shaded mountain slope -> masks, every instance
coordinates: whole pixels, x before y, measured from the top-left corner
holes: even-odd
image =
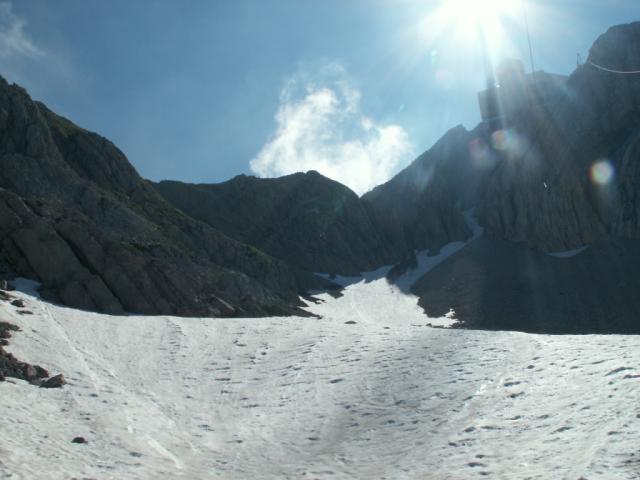
[[[551,103],[534,105],[509,117],[507,127],[492,136],[476,128],[477,137],[471,141],[483,143],[484,161],[492,165],[474,192],[477,217],[488,237],[475,242],[464,251],[450,258],[416,283],[413,291],[421,296],[420,303],[430,315],[453,308],[467,325],[474,327],[564,333],[616,332],[621,333],[640,333],[640,305],[634,290],[639,285],[640,245],[640,75],[624,75],[603,71],[591,63],[622,71],[635,70],[640,64],[640,22],[612,28],[594,43],[587,63],[572,73],[563,96]],[[572,250],[587,245],[589,249],[575,257],[559,259],[541,253]],[[503,148],[496,148],[496,135],[508,137]],[[606,175],[593,170],[595,164],[604,168]]]
[[[586,64],[576,70],[569,79],[563,95],[546,104],[534,104],[510,115],[504,128],[495,132],[482,125],[469,132],[460,126],[449,131],[434,146],[391,180],[362,196],[383,224],[388,241],[407,250],[437,247],[452,240],[461,240],[468,236],[459,210],[475,207],[481,224],[490,235],[516,242],[523,242],[532,248],[551,252],[571,249],[593,242],[605,233],[628,238],[640,238],[640,195],[636,194],[640,170],[640,75],[620,75],[602,71],[589,62],[625,71],[637,70],[640,65],[640,22],[612,27],[594,43]],[[595,184],[589,170],[595,163],[604,160],[610,162],[616,172],[615,181],[605,185]]]
[[[0,226],[3,261],[17,274],[40,280],[49,296],[72,306],[114,313],[124,311],[151,314],[212,315],[256,315],[292,311],[298,304],[298,294],[309,286],[317,286],[318,281],[251,247],[232,240],[209,226],[190,218],[164,201],[150,185],[140,177],[121,152],[106,139],[82,129],[50,111],[42,103],[33,102],[23,89],[0,80],[0,189]]]
[[[622,70],[631,70],[640,66],[640,22],[611,28],[593,44],[587,63],[575,71],[569,79],[565,95],[553,103],[529,109],[512,118],[511,132],[516,137],[522,151],[498,153],[495,170],[483,183],[478,212],[482,225],[493,235],[546,251],[557,251],[575,248],[592,242],[604,233],[627,238],[640,238],[640,198],[637,194],[640,163],[638,143],[640,132],[640,76],[614,74],[595,68],[590,62]],[[600,161],[608,161],[616,175],[610,183],[597,184],[590,173],[591,166]]]
[[[558,258],[531,249],[524,245],[485,236],[477,240],[432,270],[413,286],[412,291],[420,297],[419,303],[429,316],[437,317],[454,308],[457,317],[468,328],[515,330],[539,333],[617,333],[624,334],[640,332],[640,298],[636,293],[640,280],[640,241],[608,238],[600,239],[579,254],[568,258]]]
[[[271,179],[264,179],[242,175],[220,184],[191,184],[169,181],[153,184],[159,193],[168,201],[189,215],[204,222],[236,239],[256,247],[276,257],[309,271],[334,273],[348,275],[374,269],[397,259],[393,248],[386,243],[375,222],[356,194],[343,185],[313,171]]]
[[[463,200],[466,194],[471,191],[470,183],[473,179],[465,177],[465,172],[469,172],[470,154],[468,146],[473,137],[464,127],[459,126],[446,133],[431,149],[420,156],[409,166],[389,181],[364,195],[362,199],[379,223],[387,242],[393,246],[396,251],[407,252],[428,249],[436,251],[449,242],[467,239],[472,235],[465,223],[460,209],[464,207]]]
[[[261,179],[242,175],[221,184],[190,184],[172,181],[164,181],[153,185],[165,199],[189,215],[208,224],[234,238],[257,247],[274,256],[306,270],[351,275],[400,261],[415,250],[429,249],[436,250],[449,242],[468,238],[470,234],[461,212],[460,196],[468,194],[471,182],[479,183],[477,177],[469,177],[465,185],[459,172],[469,171],[470,154],[467,145],[473,135],[460,126],[451,131],[430,150],[414,161],[412,165],[385,184],[376,188],[360,199],[348,188],[313,171],[272,179]]]

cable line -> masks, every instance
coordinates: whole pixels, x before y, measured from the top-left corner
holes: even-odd
[[[604,67],[595,63],[591,61],[588,61],[589,64],[598,69],[607,72],[617,74],[624,74],[628,75],[635,74],[640,74],[640,70],[632,71],[624,71],[616,70]]]

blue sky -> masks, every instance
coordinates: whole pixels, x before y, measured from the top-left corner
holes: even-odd
[[[0,74],[28,89],[32,96],[80,125],[106,136],[122,149],[142,175],[153,180],[172,179],[195,182],[219,182],[241,173],[269,176],[313,168],[346,183],[360,193],[387,178],[433,144],[446,130],[460,123],[471,129],[479,122],[475,92],[483,86],[484,75],[477,39],[460,34],[460,17],[443,26],[435,24],[442,1],[418,0],[136,0],[0,0]],[[578,51],[584,59],[592,42],[611,25],[640,20],[638,0],[526,0],[537,69],[569,74],[575,66]],[[496,56],[515,55],[528,60],[520,6],[514,16],[503,19],[503,38],[492,47]]]

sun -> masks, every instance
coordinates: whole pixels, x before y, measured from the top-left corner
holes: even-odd
[[[429,30],[428,35],[444,35],[451,36],[457,41],[471,45],[476,44],[480,41],[485,42],[490,49],[496,49],[509,40],[505,30],[505,21],[514,18],[519,15],[523,6],[522,0],[441,0],[437,6],[425,19],[424,28]]]
[[[451,22],[463,27],[476,28],[486,28],[491,26],[502,17],[509,15],[513,15],[519,2],[518,0],[442,0],[440,7],[443,15],[450,18]]]

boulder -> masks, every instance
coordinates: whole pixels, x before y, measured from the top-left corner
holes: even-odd
[[[9,323],[0,321],[0,373],[3,377],[12,377],[28,381],[33,382],[41,378],[45,378],[49,376],[48,372],[40,366],[28,364],[17,359],[12,354],[5,351],[2,347],[8,345],[8,340],[11,336],[11,332],[19,331],[18,327]]]
[[[42,388],[60,388],[64,385],[66,384],[66,380],[62,374],[58,374],[44,381],[40,386]]]

